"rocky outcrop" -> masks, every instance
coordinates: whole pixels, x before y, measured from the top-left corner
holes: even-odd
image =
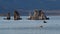
[[[7,15],[7,20],[10,20],[10,11]]]
[[[39,10],[41,11],[35,10],[33,16],[30,16],[30,20],[45,20],[49,19],[49,17],[48,19],[42,10]]]
[[[19,12],[18,13],[15,9],[14,14],[14,20],[21,20]]]

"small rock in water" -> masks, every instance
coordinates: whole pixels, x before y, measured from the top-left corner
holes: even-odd
[[[42,24],[40,27],[43,28]]]
[[[44,23],[47,23],[45,20]]]

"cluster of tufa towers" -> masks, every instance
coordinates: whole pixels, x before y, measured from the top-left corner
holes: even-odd
[[[32,16],[30,13],[29,19],[32,20],[46,20],[50,18],[47,18],[44,12],[42,11],[44,10],[41,10],[37,11],[39,10],[34,10],[34,12]]]
[[[33,16],[30,12],[28,20],[46,20],[50,18],[47,18],[44,12],[42,11],[44,10],[41,10],[37,11],[39,10],[34,10]],[[21,20],[23,18],[20,17],[20,13],[19,12],[15,10],[14,13],[14,20]],[[12,19],[10,17],[10,13],[8,13],[7,16],[6,20],[7,19],[8,20]]]

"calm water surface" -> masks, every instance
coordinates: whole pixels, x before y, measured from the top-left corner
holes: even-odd
[[[16,19],[16,21],[12,19],[10,20],[4,20],[2,19],[6,17],[0,17],[0,34],[60,34],[60,16],[47,16],[51,19],[49,20],[45,20],[47,23],[43,23],[44,20],[31,20],[27,20],[27,16],[22,16],[23,20],[19,20],[17,21]],[[44,26],[41,28],[40,25]],[[22,25],[21,26],[21,24],[22,24]]]

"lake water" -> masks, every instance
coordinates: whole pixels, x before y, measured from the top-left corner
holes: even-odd
[[[24,19],[20,20],[12,20],[14,19],[9,20],[5,20],[2,18],[6,18],[1,16],[0,17],[0,34],[60,34],[60,16],[47,16],[51,19],[49,20],[45,20],[47,23],[43,23],[44,20],[31,20],[27,20],[28,16],[20,16]],[[44,26],[42,28],[39,26]],[[13,18],[12,16],[11,18]]]

